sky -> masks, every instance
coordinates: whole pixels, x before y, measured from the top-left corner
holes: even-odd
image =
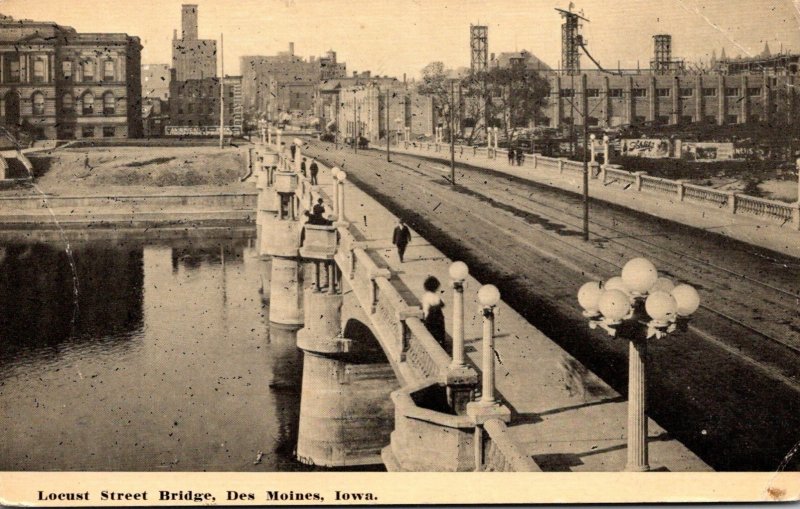
[[[224,32],[225,74],[239,74],[240,55],[271,55],[287,49],[289,41],[295,42],[295,53],[307,58],[333,48],[350,72],[370,70],[373,74],[416,77],[427,63],[438,60],[451,67],[469,66],[469,24],[489,25],[489,53],[527,49],[552,67],[560,65],[560,17],[554,8],[568,8],[568,0],[193,0],[199,7],[199,37],[216,39]],[[606,68],[648,66],[652,51],[652,34],[668,33],[673,35],[673,57],[708,60],[713,49],[718,54],[724,46],[727,56],[759,54],[767,41],[773,53],[782,48],[800,53],[800,0],[572,0],[590,21],[582,28],[590,52]],[[170,63],[172,30],[180,27],[181,0],[0,0],[0,13],[17,18],[28,18],[71,26],[82,32],[122,32],[141,37],[143,46],[142,63]],[[592,68],[591,62],[584,56],[581,65]]]

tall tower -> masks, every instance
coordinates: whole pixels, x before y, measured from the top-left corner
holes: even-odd
[[[470,25],[471,68],[471,73],[482,72],[488,70],[488,26],[482,25]]]
[[[182,4],[182,40],[189,40],[193,41],[198,39],[198,15],[197,10],[198,6],[194,4]]]
[[[658,34],[653,36],[654,44],[654,57],[651,63],[651,67],[654,72],[658,74],[664,74],[668,72],[670,68],[672,60],[672,39],[670,34]]]
[[[562,68],[564,73],[570,75],[576,75],[580,73],[580,48],[587,42],[583,40],[580,30],[582,26],[578,20],[589,21],[580,14],[571,11],[574,5],[570,3],[570,10],[556,9],[561,15],[564,20],[562,27]]]

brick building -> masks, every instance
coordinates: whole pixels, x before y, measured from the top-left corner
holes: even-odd
[[[373,143],[384,140],[387,132],[394,137],[398,132],[402,133],[406,127],[410,128],[412,140],[422,136],[429,137],[433,135],[435,118],[432,98],[418,94],[414,88],[394,78],[374,78],[365,84],[339,88],[337,122],[341,136],[354,137],[354,125],[358,125],[358,134]],[[387,104],[389,109],[387,122]]]
[[[220,125],[220,78],[206,78],[204,79],[193,79],[181,81],[173,79],[170,83],[169,118],[170,126],[177,127],[201,127],[212,128]],[[236,132],[241,132],[243,120],[242,111],[242,76],[227,76],[223,79],[225,110],[225,125],[230,127]]]
[[[587,72],[587,90],[582,90],[580,75],[549,75],[550,91],[544,111],[547,123],[552,127],[563,127],[572,124],[583,125],[583,116],[580,112],[580,99],[583,93],[587,93],[589,112],[588,121],[590,126],[607,127],[648,124],[665,125],[704,123],[723,125],[769,122],[794,116],[797,105],[795,86],[799,77],[795,75],[773,75],[765,73],[743,73],[732,75],[717,73],[692,74],[688,73],[659,74],[643,71],[620,75],[611,75],[598,72]]]
[[[182,81],[193,79],[203,79],[217,76],[217,45],[216,40],[198,39],[198,6],[193,4],[183,4],[182,9],[182,37],[177,39],[177,30],[173,33],[172,50],[172,67],[175,71],[175,79]]]
[[[144,64],[141,69],[142,97],[147,98],[160,99],[166,101],[169,97],[169,85],[171,78],[170,66],[167,64]]]
[[[289,43],[288,51],[272,56],[245,56],[241,58],[240,67],[243,79],[243,98],[245,110],[254,115],[262,116],[272,121],[308,119],[313,113],[317,85],[323,80],[330,80],[346,77],[346,65],[338,62],[336,52],[330,50],[323,57],[317,58],[312,56],[307,60],[294,54],[294,43]]]
[[[73,28],[50,22],[18,20],[3,16],[0,20],[0,121],[12,132],[21,129],[29,131],[35,138],[62,139],[101,137],[140,137],[142,133],[140,64],[141,45],[139,38],[121,34],[79,33]]]

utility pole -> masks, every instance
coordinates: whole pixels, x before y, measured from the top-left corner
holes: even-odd
[[[588,191],[589,179],[588,156],[589,143],[588,122],[589,114],[588,105],[587,82],[587,74],[582,75],[582,92],[583,134],[583,225],[583,241],[589,241],[589,196]]]
[[[220,90],[220,105],[219,148],[222,149],[224,144],[224,73],[224,62],[223,39],[223,35],[221,32],[220,37],[220,67],[221,67],[219,80]]]
[[[450,79],[450,94],[451,98],[450,103],[450,175],[451,185],[455,186],[455,166],[454,155],[455,151],[454,146],[455,141],[454,116],[455,103],[454,88],[454,80]]]
[[[391,162],[390,155],[390,125],[389,106],[390,100],[388,86],[387,84],[387,89],[385,94],[386,102],[385,108],[386,110],[386,140],[387,162]]]
[[[357,154],[358,136],[357,114],[356,93],[355,87],[353,91],[354,95],[353,104],[354,115],[353,138],[354,149],[354,153]]]

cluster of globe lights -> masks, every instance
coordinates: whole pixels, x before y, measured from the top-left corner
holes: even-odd
[[[593,281],[584,284],[578,292],[578,300],[583,310],[583,315],[591,320],[590,327],[602,326],[611,336],[615,335],[615,326],[620,324],[623,320],[638,319],[636,311],[641,309],[641,303],[644,302],[644,310],[648,316],[649,336],[661,337],[664,333],[674,331],[678,320],[687,318],[697,310],[700,304],[700,298],[695,288],[687,284],[676,284],[668,278],[659,276],[655,266],[646,258],[635,258],[625,263],[620,276],[615,276],[604,282]]]

